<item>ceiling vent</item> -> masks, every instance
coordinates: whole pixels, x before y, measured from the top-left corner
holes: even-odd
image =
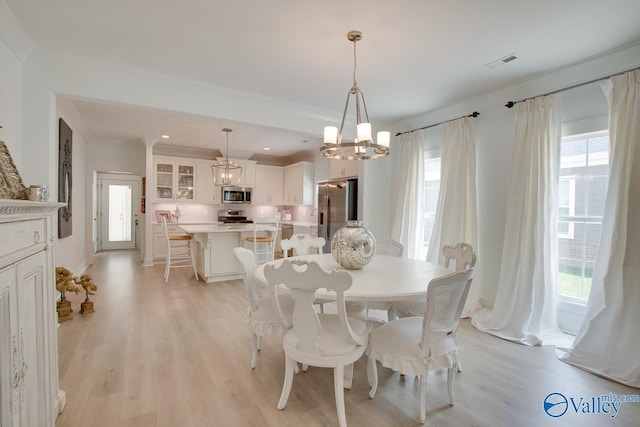
[[[513,61],[517,59],[517,55],[515,53],[511,53],[511,54],[505,56],[490,63],[483,65],[489,69],[494,69],[499,67],[509,62]]]

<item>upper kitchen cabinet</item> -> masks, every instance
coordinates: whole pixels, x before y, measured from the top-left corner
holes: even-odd
[[[275,206],[284,204],[284,191],[283,187],[284,183],[284,172],[283,167],[263,165],[255,165],[255,180],[256,184],[254,188],[253,199],[253,203],[259,205],[273,205]]]
[[[300,162],[284,167],[284,205],[313,205],[314,201],[314,164],[310,162]]]
[[[195,200],[196,190],[196,162],[193,160],[181,159],[159,156],[154,156],[154,192],[153,196],[155,201],[172,201],[176,200],[183,201],[191,201]]]
[[[198,185],[197,191],[195,195],[197,202],[209,204],[217,204],[221,203],[221,188],[214,185],[211,167],[215,162],[212,160],[197,160],[196,167],[196,178]]]
[[[254,187],[256,183],[256,161],[239,159],[228,159],[242,167],[242,171],[240,177],[240,181],[238,186],[243,187]],[[222,157],[217,160],[224,160],[224,158]]]
[[[351,177],[358,177],[358,171],[359,161],[355,160],[349,160],[329,159],[329,179],[337,179]]]

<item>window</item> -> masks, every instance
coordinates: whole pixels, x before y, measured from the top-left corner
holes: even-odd
[[[559,181],[558,226],[558,291],[561,296],[573,301],[586,302],[589,296],[595,258],[601,230],[608,178],[609,146],[608,131],[602,131],[586,134],[570,136],[562,138]]]
[[[434,226],[440,186],[441,166],[441,160],[439,152],[425,151],[424,178],[424,207],[423,211],[424,217],[424,240],[423,249],[419,255],[421,259],[426,259],[427,254]]]

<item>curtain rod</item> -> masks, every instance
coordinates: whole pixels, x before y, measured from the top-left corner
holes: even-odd
[[[617,73],[602,77],[598,78],[585,82],[577,84],[557,90],[533,97],[525,98],[518,101],[508,101],[504,106],[509,109],[513,107],[518,103],[522,102],[539,97],[545,96],[565,91],[586,85],[600,81],[608,79],[612,77],[621,75],[634,70],[640,70],[640,67],[636,67],[631,69]]]
[[[476,111],[475,111],[469,115],[462,116],[454,119],[444,121],[434,124],[415,129],[408,131],[400,132],[396,134],[396,136],[421,130],[437,126],[446,123],[460,119],[466,117],[470,117],[474,118],[479,117],[480,113]]]

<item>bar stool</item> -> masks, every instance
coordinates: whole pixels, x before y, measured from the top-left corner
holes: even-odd
[[[161,219],[163,231],[167,242],[167,252],[165,266],[164,280],[166,284],[169,278],[170,268],[179,267],[192,267],[197,281],[198,279],[198,275],[196,270],[194,250],[194,242],[191,235],[169,235],[166,219],[163,215]]]
[[[279,221],[274,217],[266,217],[254,219],[253,230],[249,235],[244,238],[244,247],[253,251],[258,265],[274,260],[275,250],[275,242],[276,242],[279,229]]]

